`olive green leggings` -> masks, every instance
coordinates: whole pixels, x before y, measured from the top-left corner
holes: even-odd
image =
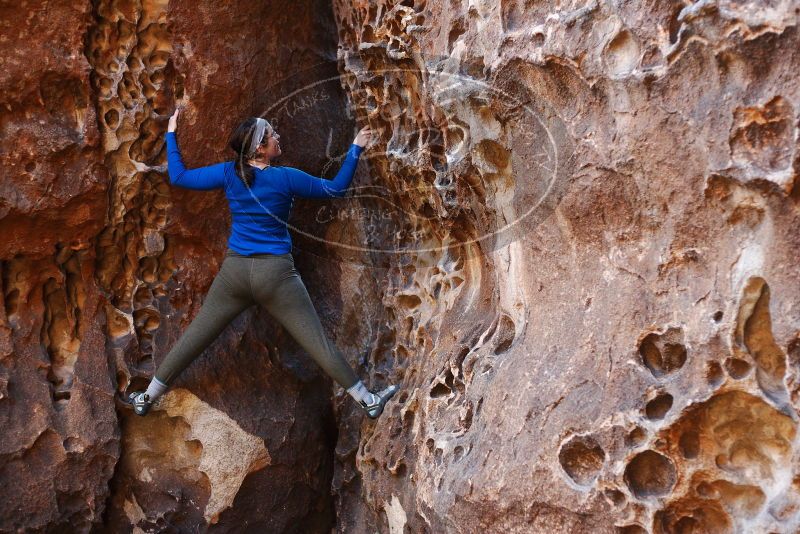
[[[327,337],[304,284],[295,268],[293,256],[289,253],[279,255],[267,254],[244,256],[228,249],[224,261],[207,294],[199,312],[155,372],[155,377],[167,386],[212,343],[232,320],[253,304],[260,304],[280,323],[329,376],[346,389],[358,382],[358,378],[353,369]]]

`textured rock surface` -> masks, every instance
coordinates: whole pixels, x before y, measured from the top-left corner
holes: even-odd
[[[374,363],[405,388],[375,433],[356,442],[353,432],[340,434],[337,490],[340,532],[796,532],[800,526],[797,422],[798,292],[798,115],[799,111],[797,2],[720,1],[617,3],[584,1],[335,2],[342,74],[355,107],[383,132],[370,179],[381,183],[406,213],[435,213],[435,217],[407,218],[408,234],[449,249],[415,253],[420,241],[398,243],[409,253],[392,258],[383,297],[383,336],[392,350]],[[545,203],[514,237],[463,244],[523,218],[543,165],[552,171],[554,203]],[[502,93],[475,92],[475,79]],[[448,74],[461,80],[448,89]],[[545,155],[537,158],[531,140]]]
[[[116,2],[102,1],[0,5],[1,160],[5,172],[0,188],[0,483],[14,490],[0,498],[0,531],[160,531],[355,532],[794,532],[800,529],[800,455],[797,431],[800,384],[798,113],[800,108],[798,10],[791,0],[612,3],[569,1],[327,2]],[[267,110],[282,135],[286,164],[321,173],[330,171],[337,148],[346,147],[354,117],[373,125],[380,137],[364,157],[350,198],[324,203],[298,202],[293,216],[296,260],[330,335],[374,388],[391,381],[403,387],[380,420],[370,421],[332,384],[266,314],[255,307],[236,319],[146,419],[114,408],[114,392],[144,383],[196,313],[221,260],[229,224],[224,195],[171,188],[163,170],[165,120],[179,99],[189,103],[179,127],[179,142],[190,167],[227,159],[226,136],[240,118]]]

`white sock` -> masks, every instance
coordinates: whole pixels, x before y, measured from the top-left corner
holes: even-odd
[[[161,382],[157,378],[153,377],[146,391],[151,401],[155,401],[159,397],[167,390],[169,386]]]
[[[349,393],[356,401],[360,402],[362,401],[368,404],[372,404],[378,401],[377,396],[370,392],[366,388],[360,379],[356,384],[347,389],[347,393]]]

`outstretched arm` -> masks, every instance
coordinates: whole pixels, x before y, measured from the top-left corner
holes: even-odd
[[[351,144],[345,159],[339,171],[333,180],[329,180],[316,177],[296,168],[288,167],[283,167],[288,184],[288,188],[291,193],[298,196],[308,198],[319,198],[340,197],[344,196],[354,176],[360,154],[364,148],[355,144]]]
[[[321,198],[340,197],[344,196],[353,178],[358,162],[360,154],[363,152],[365,145],[369,142],[371,134],[369,127],[365,127],[359,132],[354,141],[350,146],[344,161],[339,171],[333,180],[329,180],[318,178],[298,169],[290,167],[284,167],[288,188],[291,193],[298,196],[308,198]]]
[[[194,169],[186,169],[183,162],[178,145],[175,131],[177,119],[180,109],[179,107],[170,119],[166,136],[168,171],[171,184],[189,189],[202,190],[210,190],[224,187],[225,181],[224,171],[225,167],[225,162]]]

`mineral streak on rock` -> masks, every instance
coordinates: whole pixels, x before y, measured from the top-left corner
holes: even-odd
[[[793,532],[800,530],[800,476],[797,423],[800,404],[799,209],[800,45],[797,2],[790,0],[647,0],[638,4],[575,0],[452,0],[263,1],[237,2],[98,1],[5,3],[0,9],[1,162],[7,173],[0,186],[0,471],[0,531],[159,531],[556,533]],[[402,387],[379,421],[371,421],[323,375],[271,317],[254,308],[235,320],[145,419],[114,408],[114,394],[144,384],[197,312],[222,258],[229,221],[224,195],[173,188],[166,177],[164,137],[167,119],[178,102],[187,104],[177,132],[188,167],[224,161],[229,131],[246,115],[267,114],[281,132],[285,163],[319,175],[334,168],[355,124],[370,124],[379,135],[362,157],[350,197],[325,203],[297,202],[292,227],[297,263],[331,338],[373,389],[392,381]]]

